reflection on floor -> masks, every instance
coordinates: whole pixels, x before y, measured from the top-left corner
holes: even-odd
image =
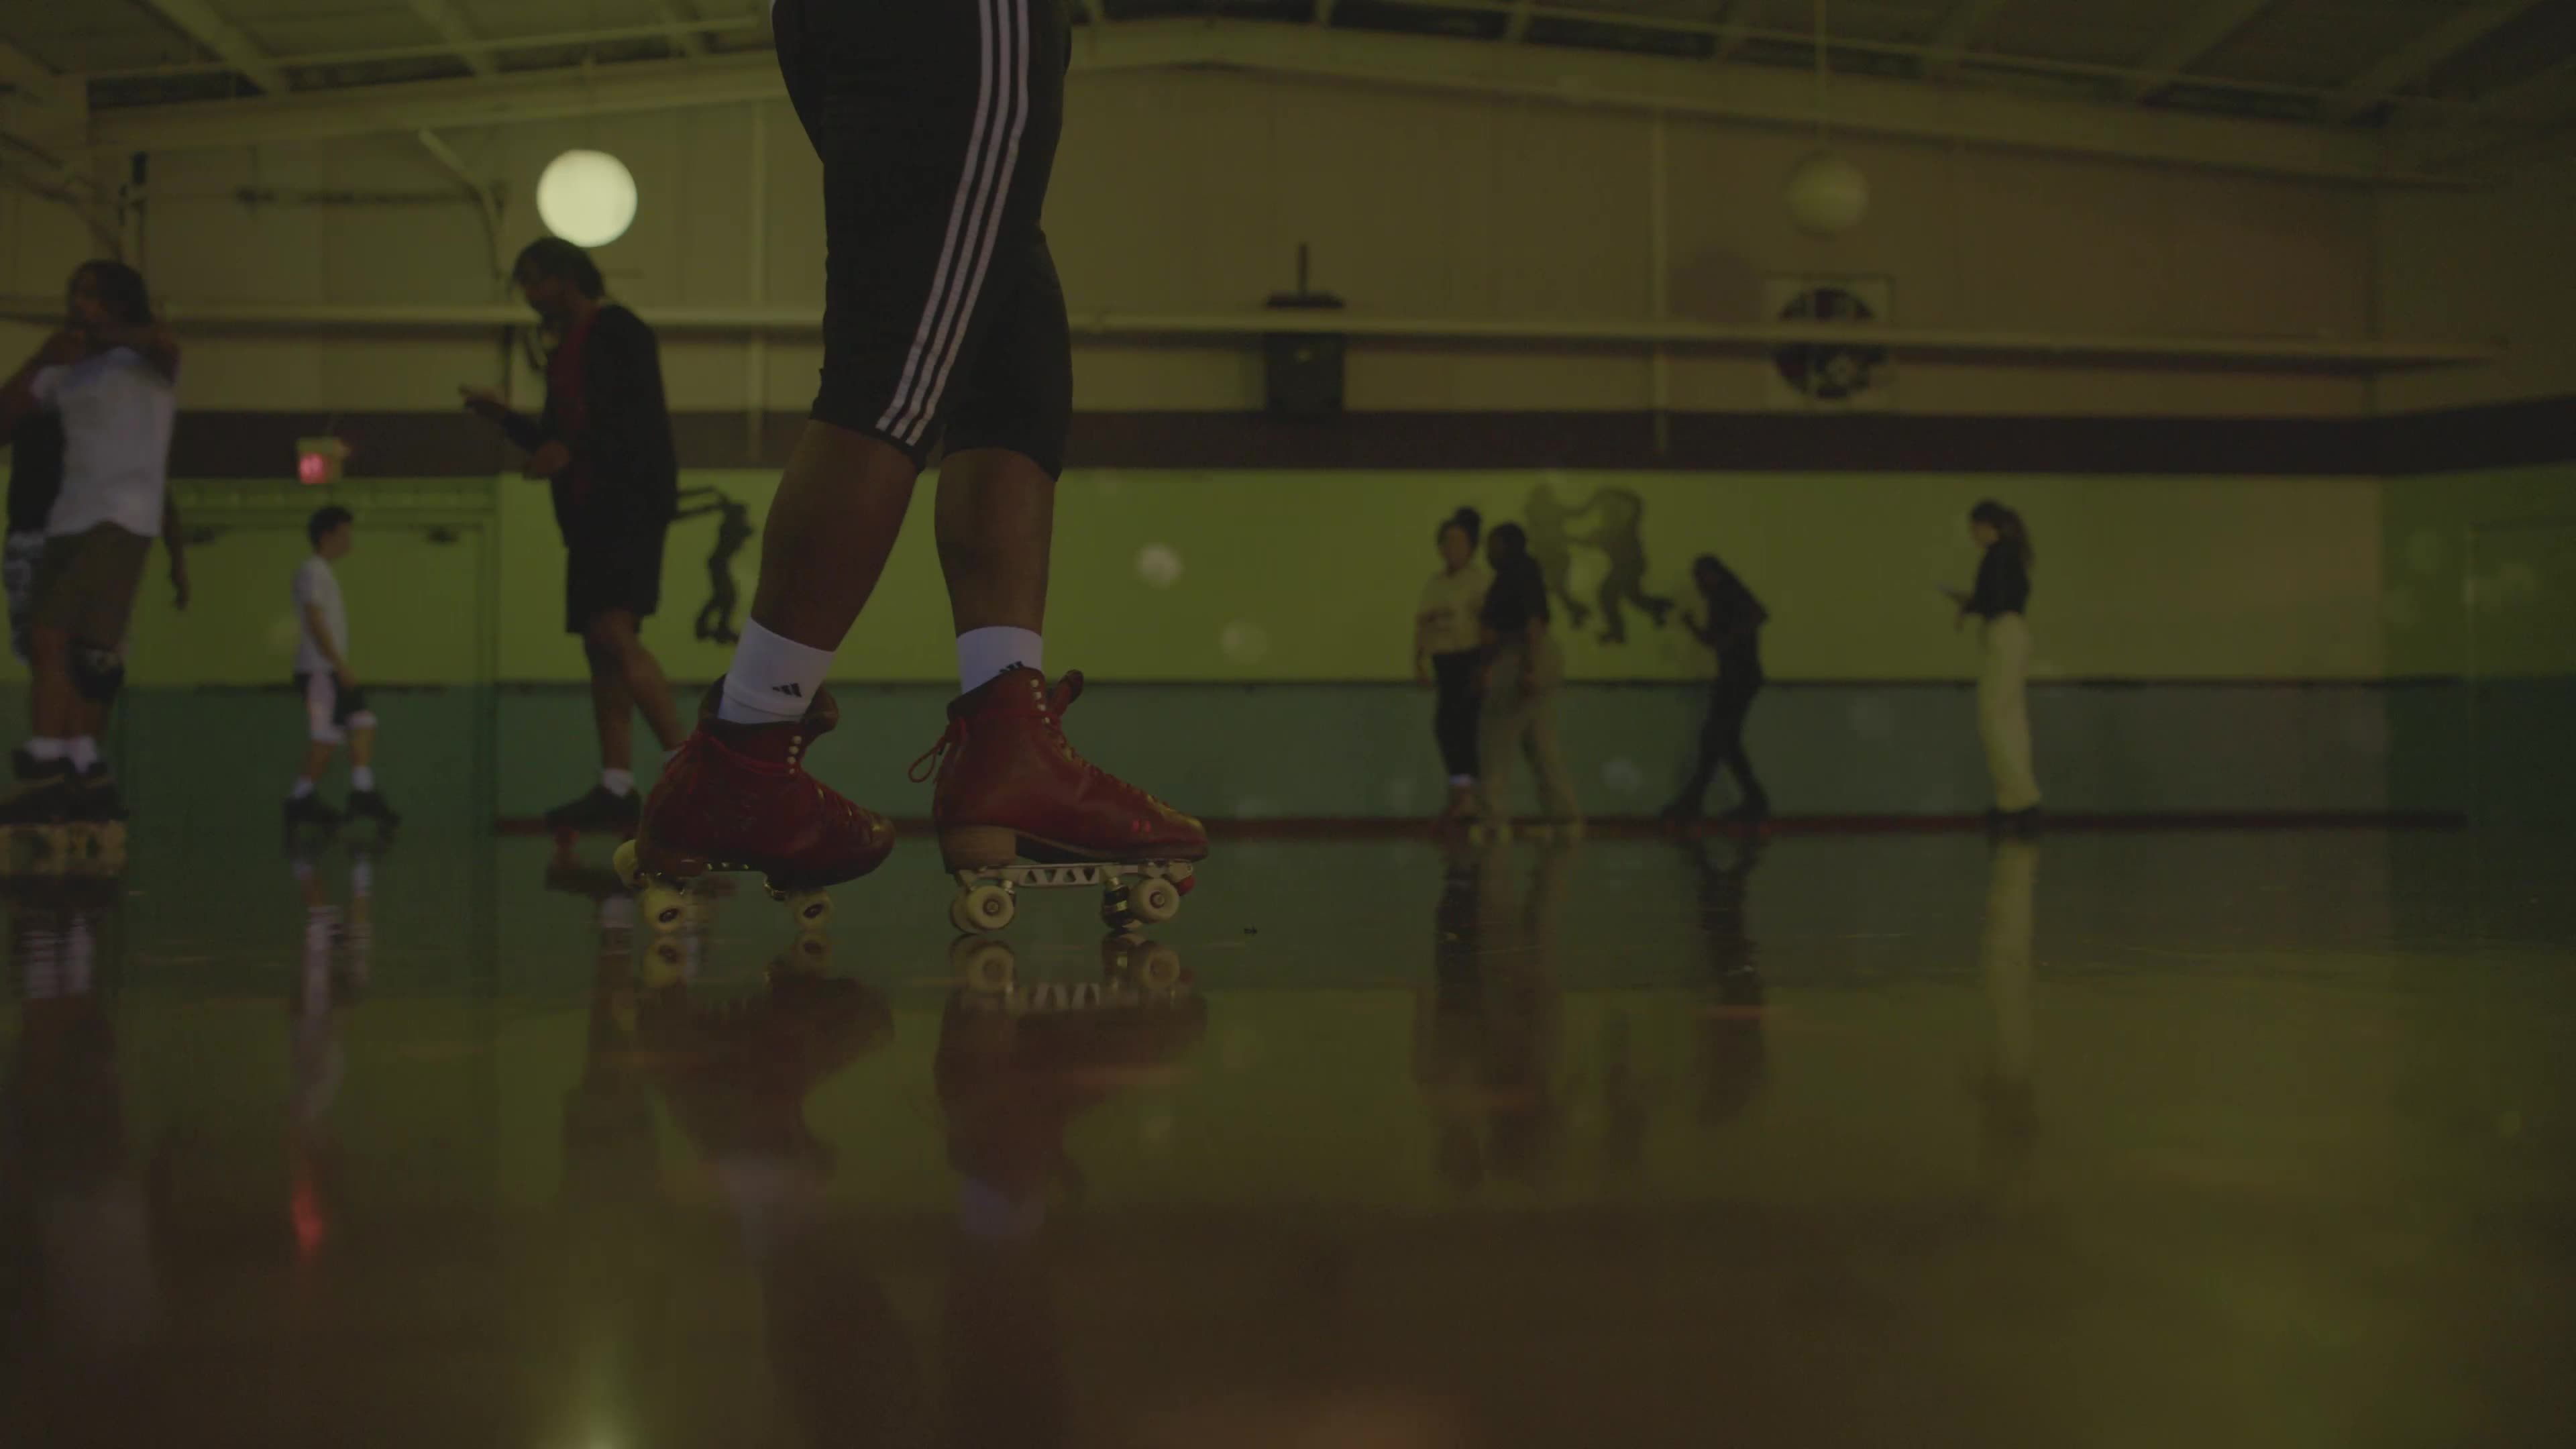
[[[32,1445],[1418,1445],[2557,1443],[2575,1416],[2576,1222],[2576,905],[2560,843],[2452,834],[1966,837],[1462,847],[1395,841],[1230,846],[1158,939],[1100,938],[1088,901],[1035,901],[1007,937],[953,940],[925,859],[843,894],[835,938],[798,938],[759,892],[710,899],[692,933],[641,932],[599,845],[436,837],[197,857],[140,833],[124,880],[10,877],[0,1076],[0,1443]]]

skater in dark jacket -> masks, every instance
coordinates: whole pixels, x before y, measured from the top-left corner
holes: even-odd
[[[1729,823],[1758,824],[1769,817],[1770,801],[1753,768],[1743,741],[1744,725],[1753,701],[1765,682],[1758,633],[1769,617],[1766,609],[1743,582],[1712,554],[1695,560],[1694,579],[1706,605],[1704,622],[1685,616],[1685,622],[1701,643],[1716,652],[1718,664],[1693,770],[1680,795],[1665,809],[1666,818],[1679,823],[1699,819],[1708,787],[1721,765],[1732,774],[1739,793],[1738,804],[1722,818]]]
[[[585,251],[559,239],[545,238],[524,249],[513,272],[516,283],[555,341],[547,363],[547,401],[536,419],[514,412],[492,388],[462,388],[469,408],[496,423],[527,454],[524,476],[550,480],[555,516],[567,550],[565,629],[584,641],[603,767],[601,781],[590,792],[546,814],[550,829],[632,831],[640,811],[632,760],[632,716],[639,708],[665,752],[676,747],[683,733],[662,666],[640,638],[640,623],[658,608],[665,536],[677,508],[677,465],[655,334],[632,310],[605,300],[602,275]]]

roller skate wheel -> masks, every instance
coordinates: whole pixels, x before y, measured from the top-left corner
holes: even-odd
[[[659,989],[684,981],[689,974],[687,957],[683,942],[666,937],[653,942],[645,955],[642,975],[646,989]]]
[[[970,938],[960,940],[951,952],[952,968],[960,985],[971,993],[989,996],[1005,995],[1013,988],[1016,975],[1016,955],[1008,944],[994,940]]]
[[[646,886],[639,895],[638,910],[643,919],[656,933],[669,934],[686,929],[692,922],[691,904],[685,893],[671,886],[655,884]]]
[[[1127,908],[1138,921],[1148,924],[1158,924],[1170,921],[1178,914],[1181,906],[1181,893],[1172,881],[1157,877],[1140,877],[1126,887]]]
[[[1131,932],[1140,922],[1131,907],[1131,893],[1125,884],[1113,884],[1104,891],[1100,913],[1104,925],[1113,933]]]
[[[1180,984],[1183,978],[1183,970],[1178,950],[1158,942],[1147,941],[1140,944],[1130,954],[1130,966],[1137,984],[1156,990],[1168,990]]]
[[[639,881],[639,873],[636,844],[631,839],[620,843],[612,854],[612,866],[620,882],[628,889],[635,889]]]
[[[959,930],[970,933],[982,933],[1000,930],[1008,926],[1016,914],[1016,903],[1011,891],[1001,885],[988,883],[971,887],[961,892],[952,905],[951,918]]]
[[[809,891],[789,894],[784,898],[788,910],[798,929],[805,932],[818,932],[827,928],[833,917],[833,902],[825,892]]]

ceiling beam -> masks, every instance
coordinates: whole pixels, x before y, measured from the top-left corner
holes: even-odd
[[[407,0],[409,9],[445,41],[456,48],[457,57],[478,77],[489,79],[498,74],[498,68],[489,53],[481,47],[481,38],[466,18],[447,0]]]
[[[1748,40],[1753,27],[1754,0],[1732,0],[1725,12],[1720,26],[1713,37],[1711,59],[1721,61],[1730,59]]]
[[[57,78],[50,68],[11,46],[0,42],[0,87],[9,91],[25,93],[39,101],[50,100]]]
[[[668,42],[677,53],[691,59],[702,58],[708,53],[703,36],[692,27],[698,18],[689,7],[674,0],[657,0],[654,10],[657,18],[674,27]]]
[[[1930,48],[1922,58],[1922,73],[1929,78],[1948,79],[1955,75],[1961,58],[1986,35],[1993,21],[2011,0],[1958,0],[1944,17],[1930,42]]]
[[[2407,163],[2453,168],[2531,143],[2546,140],[2576,113],[2576,57],[2567,58],[2507,87],[2481,97],[2477,116],[2417,135],[2400,151]]]
[[[213,8],[206,0],[139,0],[144,5],[271,96],[288,94],[292,88],[285,71],[253,41]]]
[[[2349,81],[2326,99],[2321,108],[2324,117],[2337,122],[2349,121],[2385,101],[2402,88],[2421,79],[2442,62],[2479,41],[2535,7],[2541,0],[2495,0],[2491,3],[2473,5],[2421,35],[2417,40]]]
[[[2207,0],[2138,63],[2131,75],[2119,84],[2119,94],[2128,101],[2141,101],[2168,87],[2191,67],[2268,9],[2274,0]]]
[[[1121,22],[1098,33],[1072,56],[1077,76],[1214,68],[1311,83],[1557,103],[1609,113],[1664,111],[1677,117],[1812,133],[1815,117],[1812,77],[1788,68],[1709,66],[1698,60],[1567,51],[1549,46],[1462,45],[1452,40],[1300,26],[1190,19]],[[91,147],[109,153],[217,148],[722,105],[782,97],[784,88],[772,56],[714,55],[701,62],[641,61],[555,71],[518,71],[489,82],[455,79],[304,93],[281,97],[126,108],[92,113]],[[1998,92],[1966,91],[1854,74],[1837,86],[1837,129],[1867,135],[2366,185],[2447,185],[2449,178],[2393,171],[2385,164],[2379,137],[2341,128],[2298,126]]]

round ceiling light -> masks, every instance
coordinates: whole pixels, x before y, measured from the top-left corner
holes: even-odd
[[[537,185],[536,202],[541,219],[553,235],[581,247],[598,247],[615,241],[630,228],[638,208],[637,189],[631,173],[618,159],[604,152],[578,149],[564,152],[547,165]]]

